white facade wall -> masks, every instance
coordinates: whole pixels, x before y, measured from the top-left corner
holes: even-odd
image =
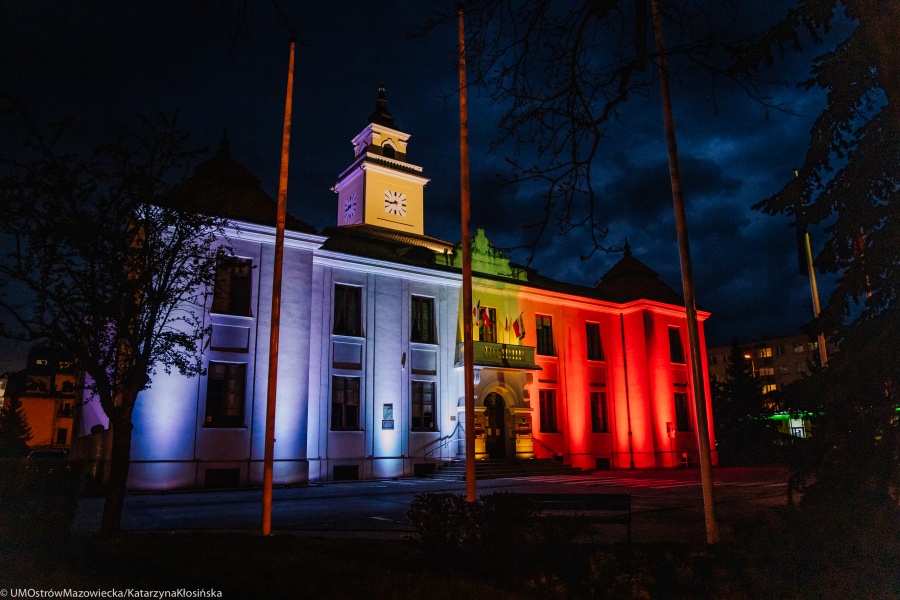
[[[241,223],[238,229],[229,230],[227,237],[236,257],[251,259],[253,266],[251,316],[238,316],[212,313],[206,306],[205,317],[213,329],[202,356],[204,369],[211,361],[246,364],[244,422],[243,427],[209,427],[204,423],[208,376],[186,378],[176,372],[167,375],[161,370],[154,376],[151,388],[140,394],[135,409],[129,487],[133,489],[160,489],[205,487],[208,470],[226,470],[238,485],[259,485],[262,481],[274,256],[274,228]],[[287,232],[284,258],[277,394],[274,477],[279,484],[307,482],[306,440],[309,388],[308,370],[313,251],[321,245],[323,237]]]
[[[460,275],[374,261],[322,251],[317,254],[314,267],[313,312],[316,316],[311,337],[310,383],[314,398],[310,403],[310,430],[308,441],[311,480],[334,478],[334,467],[356,469],[358,478],[375,478],[411,476],[417,463],[456,457],[456,444],[445,443],[456,435],[459,376],[454,367],[460,284]],[[333,376],[360,378],[360,429],[356,431],[331,431],[331,388]],[[332,334],[335,285],[356,286],[361,289],[362,332],[360,338]],[[411,431],[410,393],[413,380],[434,382],[437,431]],[[437,344],[423,344],[410,341],[412,296],[432,298],[434,302]],[[429,451],[433,451],[428,460],[423,456]]]

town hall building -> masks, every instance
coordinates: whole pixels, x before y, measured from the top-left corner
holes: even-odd
[[[462,358],[463,319],[474,319],[475,459],[533,460],[552,457],[585,470],[675,467],[699,461],[684,299],[628,251],[593,287],[557,281],[511,262],[479,228],[471,241],[475,315],[462,314],[461,246],[425,235],[424,189],[429,180],[421,168],[408,160],[409,135],[396,127],[381,89],[369,122],[353,140],[353,159],[334,184],[338,222],[320,233],[297,219],[288,219],[285,243],[278,372],[274,476],[276,484],[414,476],[465,457],[464,380]],[[233,224],[223,242],[233,247],[234,259],[221,262],[205,317],[212,330],[202,358],[207,375],[191,378],[160,372],[139,398],[135,410],[129,488],[152,489],[255,486],[262,482],[272,280],[274,260],[275,203],[223,145],[218,155],[200,166],[184,189],[225,214]],[[88,402],[79,423],[83,442],[104,434],[105,418],[94,402]],[[708,415],[711,411],[705,355],[702,362]],[[705,349],[703,323],[710,314],[699,311],[701,347]]]

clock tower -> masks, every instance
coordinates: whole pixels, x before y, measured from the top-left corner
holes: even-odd
[[[407,142],[410,136],[395,128],[394,119],[388,111],[383,83],[379,89],[374,112],[368,117],[369,125],[352,140],[355,158],[352,164],[342,172],[333,189],[338,195],[337,225],[369,224],[424,236],[423,187],[430,180],[422,176],[422,167],[407,162]]]

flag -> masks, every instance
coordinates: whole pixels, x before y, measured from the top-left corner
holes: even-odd
[[[492,322],[490,318],[490,314],[488,308],[481,308],[481,321],[483,322],[484,326],[490,329],[492,326]]]
[[[480,304],[480,299],[473,308],[473,315],[475,318],[475,324],[477,327],[481,327],[483,323],[482,320],[482,310]]]
[[[524,322],[522,318],[522,312],[518,317],[513,323],[513,330],[516,337],[521,341],[525,337],[525,333]]]

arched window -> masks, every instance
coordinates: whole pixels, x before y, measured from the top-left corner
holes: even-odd
[[[395,149],[391,144],[385,143],[382,147],[382,153],[384,157],[391,158],[395,158],[396,153]]]

